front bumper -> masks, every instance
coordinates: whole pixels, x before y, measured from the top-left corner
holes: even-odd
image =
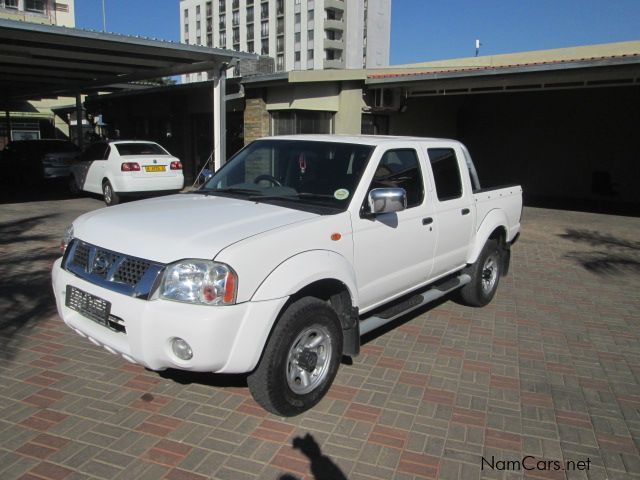
[[[230,306],[201,306],[158,299],[149,301],[133,298],[90,283],[62,269],[60,258],[53,265],[52,280],[58,313],[69,327],[95,344],[132,362],[141,364],[153,370],[172,368],[195,371],[227,373],[242,373],[254,370],[274,322],[288,297],[258,302],[247,302]],[[111,302],[111,313],[124,321],[126,333],[112,330],[89,319],[65,306],[66,285],[70,285]],[[175,338],[183,338],[193,349],[193,359],[186,361],[177,358],[172,352],[171,342]]]

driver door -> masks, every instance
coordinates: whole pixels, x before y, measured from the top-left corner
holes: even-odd
[[[434,212],[433,207],[427,200],[423,176],[424,164],[418,151],[414,149],[388,149],[381,157],[365,197],[365,204],[369,191],[374,188],[396,187],[405,189],[407,193],[407,209],[398,212],[382,214],[372,217],[362,213],[353,219],[354,262],[359,290],[361,310],[369,310],[383,303],[391,297],[407,292],[420,284],[428,281],[433,265],[433,255],[437,238],[431,226]]]

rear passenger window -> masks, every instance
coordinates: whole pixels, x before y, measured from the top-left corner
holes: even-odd
[[[390,150],[384,153],[376,170],[370,189],[377,188],[404,188],[407,194],[407,209],[421,204],[424,196],[424,190],[421,171],[415,150],[409,149],[399,149],[397,150]]]
[[[445,148],[432,148],[427,150],[432,169],[435,183],[438,200],[443,201],[459,198],[462,194],[462,189],[461,178],[457,159],[453,149]]]

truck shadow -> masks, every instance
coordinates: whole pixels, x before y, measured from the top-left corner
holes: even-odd
[[[55,237],[46,233],[38,232],[37,228],[57,214],[32,217],[8,222],[0,223],[0,292],[0,309],[3,313],[0,319],[0,358],[9,360],[14,357],[18,349],[21,337],[37,324],[37,322],[55,313],[56,309],[51,287],[50,272],[52,263],[59,255],[57,249],[50,247],[37,247],[38,243],[52,244]],[[26,241],[31,244],[25,248]]]
[[[640,242],[616,237],[596,231],[568,229],[564,233],[557,236],[572,242],[592,247],[590,250],[570,251],[566,253],[564,257],[573,261],[592,273],[603,276],[619,274],[640,274]]]

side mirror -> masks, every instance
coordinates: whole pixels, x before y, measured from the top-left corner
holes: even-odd
[[[373,215],[396,212],[406,209],[407,203],[407,198],[405,189],[401,188],[375,188],[370,191],[368,195],[368,201],[369,213]]]

